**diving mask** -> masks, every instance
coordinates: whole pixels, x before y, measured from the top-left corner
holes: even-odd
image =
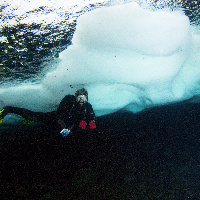
[[[78,95],[76,101],[80,103],[86,103],[87,101],[87,97],[84,95]]]

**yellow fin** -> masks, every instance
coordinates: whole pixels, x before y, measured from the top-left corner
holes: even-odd
[[[3,119],[3,117],[1,116],[3,113],[5,109],[2,109],[0,112],[0,123],[2,123]]]
[[[5,109],[2,109],[0,112],[0,116],[4,111]]]
[[[31,124],[35,122],[27,119],[25,119],[21,121],[23,122],[21,123],[26,124]]]

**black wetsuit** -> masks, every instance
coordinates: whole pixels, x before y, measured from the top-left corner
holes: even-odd
[[[19,115],[27,119],[32,121],[41,122],[46,124],[57,129],[59,128],[63,128],[64,127],[60,127],[59,120],[63,121],[66,126],[66,128],[68,128],[72,126],[77,127],[80,122],[80,121],[84,120],[88,123],[93,120],[95,120],[95,114],[94,112],[91,104],[87,102],[85,103],[81,106],[76,100],[74,95],[66,95],[62,100],[59,105],[59,106],[56,111],[44,113],[42,112],[37,112],[31,111],[27,109],[9,106],[5,107],[5,114],[12,113]]]

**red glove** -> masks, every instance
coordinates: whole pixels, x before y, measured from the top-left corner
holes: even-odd
[[[82,120],[79,124],[79,127],[83,129],[85,129],[87,125],[87,123],[86,122]]]
[[[92,121],[89,123],[90,129],[95,129],[96,127],[95,121]]]

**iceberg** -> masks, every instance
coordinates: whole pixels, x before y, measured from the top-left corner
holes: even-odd
[[[141,7],[135,2],[125,4],[99,8],[81,15],[77,20],[76,30],[72,40],[72,44],[67,49],[60,53],[58,61],[54,63],[53,69],[48,71],[39,84],[30,83],[26,83],[16,86],[0,89],[1,107],[8,105],[23,107],[36,111],[41,111],[45,112],[55,110],[63,97],[67,94],[73,94],[79,87],[84,87],[88,90],[89,96],[89,101],[93,106],[95,112],[98,116],[111,113],[121,109],[125,109],[135,113],[149,107],[185,100],[191,98],[200,93],[200,51],[198,47],[200,43],[200,35],[190,24],[188,17],[180,10],[172,11],[166,9],[153,11]]]

